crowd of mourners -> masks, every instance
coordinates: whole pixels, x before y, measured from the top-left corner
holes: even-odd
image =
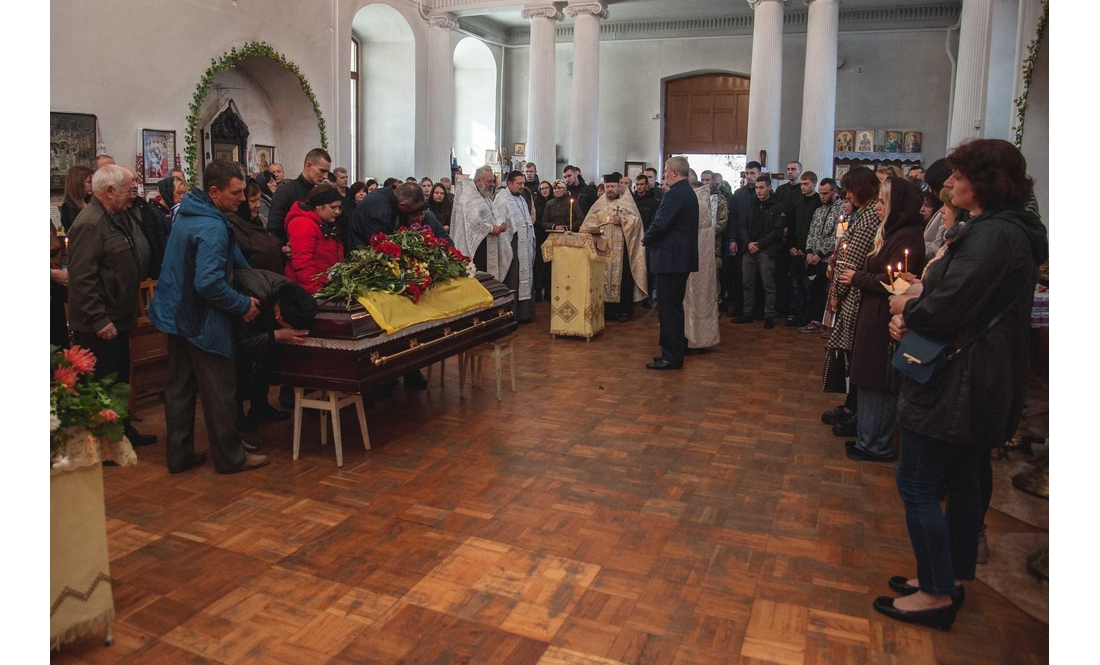
[[[1005,140],[982,139],[964,143],[927,167],[853,167],[837,182],[790,162],[779,186],[758,162],[748,161],[736,189],[717,172],[703,171],[700,180],[718,200],[719,309],[736,323],[786,326],[825,339],[824,389],[845,395],[845,402],[821,416],[837,436],[848,437],[844,454],[856,462],[897,462],[896,480],[917,564],[917,575],[888,580],[898,598],[878,597],[875,609],[894,618],[949,629],[965,599],[963,583],[974,579],[992,488],[990,449],[1013,437],[1021,415],[1028,370],[1031,297],[1048,244],[1022,154]],[[320,148],[307,153],[299,176],[287,180],[279,163],[249,177],[238,164],[214,161],[205,168],[201,187],[193,186],[178,169],[159,182],[148,201],[138,195],[139,175],[105,155],[68,171],[60,210],[63,233],[51,228],[51,345],[89,347],[97,357],[96,373],[129,380],[129,333],[137,324],[141,281],[159,280],[147,317],[169,337],[169,371],[165,390],[168,470],[178,474],[207,460],[194,450],[195,399],[201,397],[214,465],[222,474],[261,467],[268,460],[237,434],[290,415],[269,402],[271,356],[276,344],[302,341],[318,309],[313,296],[327,283],[326,271],[376,234],[419,223],[449,238],[455,185],[449,177],[354,181]],[[537,248],[553,230],[576,231],[602,192],[570,164],[561,179],[543,180],[532,162],[523,166],[523,197],[533,214]],[[664,194],[655,168],[619,183],[631,195],[647,231]],[[549,300],[552,267],[535,251],[533,298]],[[133,445],[150,445],[157,437],[138,433],[127,419],[126,432]],[[902,369],[914,362],[935,367],[930,379]],[[405,385],[424,387],[423,378],[413,372]],[[293,396],[283,390],[279,407],[290,408]]]

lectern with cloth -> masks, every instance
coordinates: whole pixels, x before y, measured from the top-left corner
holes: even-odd
[[[549,232],[542,246],[543,260],[552,263],[551,313],[550,328],[552,336],[562,335],[583,337],[588,340],[604,328],[604,265],[607,253],[598,251],[592,234],[564,232]]]

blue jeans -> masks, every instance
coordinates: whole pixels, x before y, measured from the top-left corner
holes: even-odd
[[[988,450],[978,445],[959,445],[931,438],[903,429],[901,436],[901,452],[896,474],[896,483],[905,507],[906,524],[915,556],[920,590],[935,595],[948,595],[954,588],[956,579],[973,580],[975,576],[978,541],[983,519],[980,472],[982,455],[988,457]],[[946,479],[947,493],[946,513],[940,506],[938,487],[941,478]],[[861,394],[861,416],[863,407]]]
[[[897,396],[888,390],[878,390],[861,387],[854,387],[858,391],[859,407],[857,418],[857,437],[856,446],[874,457],[892,458],[894,454],[893,433],[896,417]]]

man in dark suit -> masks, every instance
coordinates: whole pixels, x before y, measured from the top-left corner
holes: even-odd
[[[682,157],[672,157],[664,164],[665,181],[669,186],[643,239],[648,255],[649,267],[656,283],[658,316],[661,328],[660,339],[662,355],[646,366],[656,370],[682,369],[686,347],[684,328],[685,319],[683,302],[689,274],[698,270],[699,257],[698,250],[699,207],[697,196],[687,181],[689,166],[687,159]]]

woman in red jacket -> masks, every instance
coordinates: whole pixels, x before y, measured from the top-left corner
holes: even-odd
[[[285,275],[311,294],[315,294],[328,283],[327,270],[344,259],[344,252],[335,221],[340,212],[342,198],[334,185],[325,182],[313,188],[305,202],[295,203],[286,216],[286,227],[291,254],[285,269]]]

